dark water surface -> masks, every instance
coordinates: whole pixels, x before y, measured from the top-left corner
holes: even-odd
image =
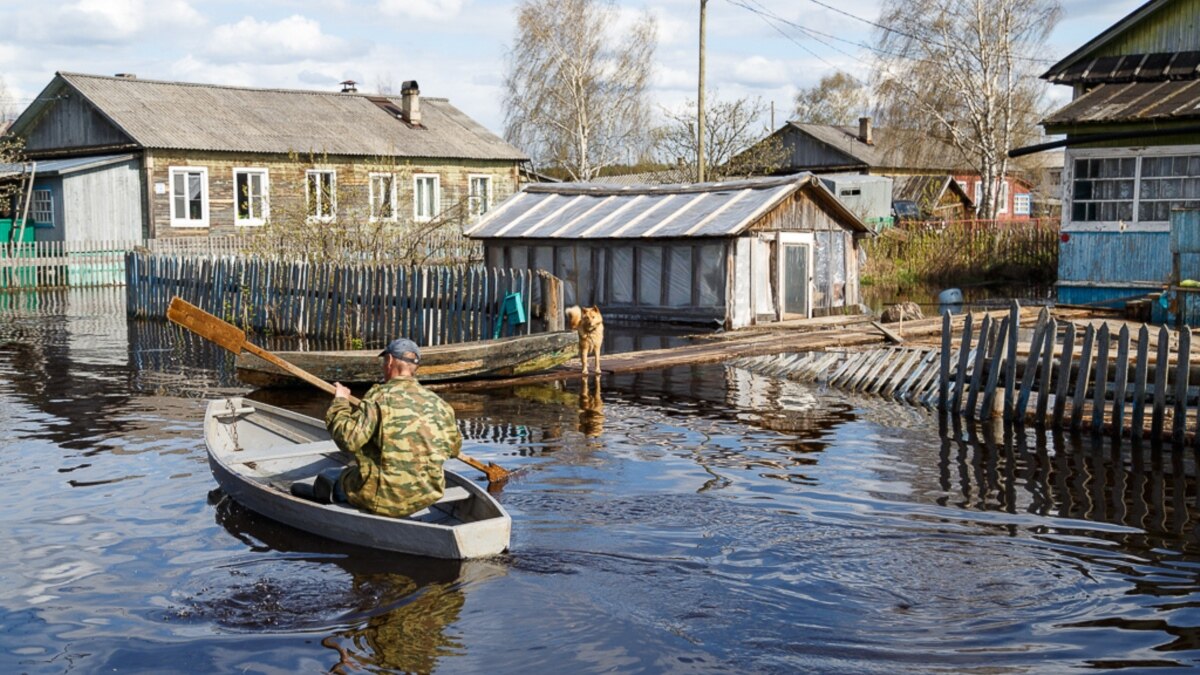
[[[940,429],[928,412],[715,366],[609,378],[582,394],[579,383],[454,396],[470,454],[525,472],[498,495],[515,520],[511,552],[492,559],[455,564],[341,546],[265,521],[223,498],[208,471],[200,430],[205,398],[241,392],[222,354],[161,324],[125,322],[120,291],[104,291],[0,297],[0,446],[5,468],[0,499],[0,669],[4,672],[235,672],[416,671],[511,673],[550,672],[1010,672],[1194,666],[1200,656],[1200,569],[1195,454],[1081,443],[1029,433],[985,435]],[[312,414],[325,408],[322,395],[270,396]]]

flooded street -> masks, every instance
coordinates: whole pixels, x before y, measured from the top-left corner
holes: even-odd
[[[511,550],[496,558],[460,563],[408,557],[337,544],[262,519],[223,497],[209,472],[201,433],[205,398],[244,393],[224,353],[162,323],[126,322],[122,289],[0,296],[0,447],[6,472],[0,499],[0,661],[5,672],[468,672],[1058,672],[1079,668],[1194,667],[1200,658],[1200,552],[1196,454],[1082,442],[1054,435],[940,429],[935,415],[915,408],[765,377],[720,365],[608,377],[595,381],[446,396],[458,413],[467,454],[522,473],[496,496],[514,518]],[[320,416],[328,398],[308,391],[253,394],[261,400]]]

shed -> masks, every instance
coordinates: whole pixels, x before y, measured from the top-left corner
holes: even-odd
[[[844,205],[876,230],[891,222],[892,210],[893,177],[870,175],[856,173],[832,173],[819,176],[827,188],[836,195]]]
[[[91,241],[121,239],[130,240],[143,238],[140,199],[142,187],[137,158],[133,153],[120,154],[45,160],[15,165],[0,165],[0,177],[7,175],[12,179],[23,179],[32,174],[33,180],[29,210],[29,227],[36,231],[36,241]]]
[[[810,172],[787,176],[712,183],[624,187],[570,183],[528,185],[467,230],[467,235],[483,242],[487,265],[518,269],[544,269],[567,281],[567,303],[599,306],[608,320],[712,324],[738,329],[756,323],[840,312],[858,306],[860,241],[871,230]]]

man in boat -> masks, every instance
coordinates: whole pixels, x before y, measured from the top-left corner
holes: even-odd
[[[335,396],[325,416],[326,425],[337,446],[355,458],[355,462],[343,470],[330,487],[331,497],[379,515],[402,517],[426,507],[440,499],[445,492],[444,462],[459,455],[462,442],[453,410],[445,401],[421,385],[415,377],[420,361],[420,350],[415,342],[403,338],[392,341],[380,354],[384,382],[374,386],[364,395],[360,406],[353,408],[349,402],[350,389],[335,382]]]

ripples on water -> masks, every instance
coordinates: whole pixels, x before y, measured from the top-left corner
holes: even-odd
[[[9,672],[317,672],[330,670],[482,672],[729,672],[1060,671],[1079,668],[1187,667],[1200,655],[1196,454],[1025,432],[942,427],[926,412],[714,365],[453,397],[470,454],[523,472],[498,495],[515,519],[511,552],[493,559],[460,563],[424,560],[343,546],[290,530],[245,511],[214,488],[200,439],[203,399],[240,392],[226,355],[164,324],[124,321],[120,291],[0,296],[0,445],[8,472],[0,500],[0,660]],[[304,392],[253,394],[319,415],[327,401]]]

